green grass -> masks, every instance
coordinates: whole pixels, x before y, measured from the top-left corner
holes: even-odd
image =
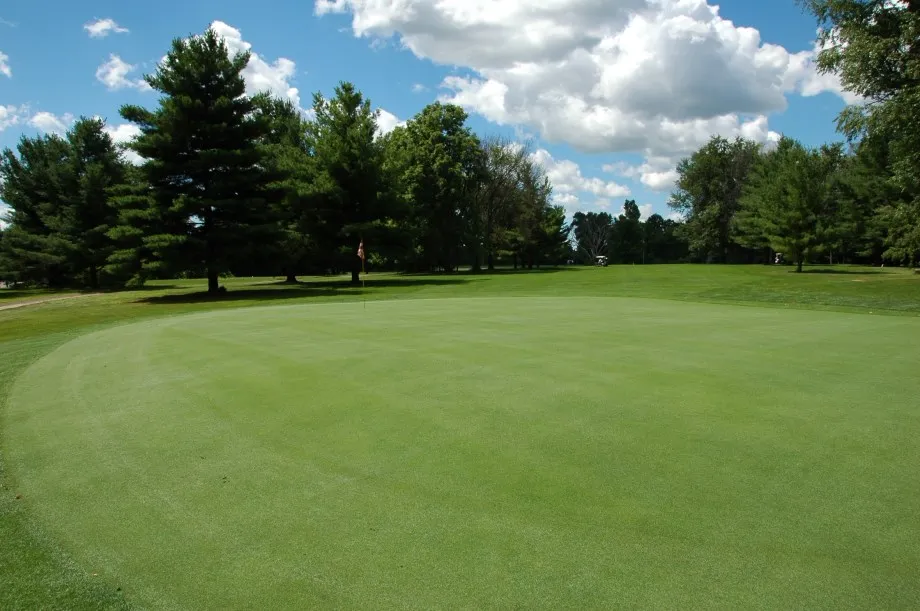
[[[802,276],[767,267],[652,266],[452,277],[371,276],[365,290],[323,280],[290,288],[263,280],[232,280],[227,298],[214,302],[191,293],[201,282],[63,301],[0,312],[0,437],[4,471],[0,478],[0,608],[606,607],[801,607],[914,608],[920,605],[920,521],[920,421],[916,347],[920,342],[920,279],[901,270],[827,269]]]

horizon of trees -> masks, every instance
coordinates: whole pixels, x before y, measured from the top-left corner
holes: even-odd
[[[920,0],[895,3],[884,0],[797,0],[818,20],[822,50],[816,59],[820,72],[839,75],[844,88],[862,97],[865,103],[848,106],[838,117],[837,126],[848,142],[809,148],[786,136],[768,149],[749,140],[715,137],[692,156],[679,162],[677,185],[668,204],[685,218],[680,232],[688,242],[690,260],[729,263],[769,262],[776,252],[783,252],[800,270],[805,262],[850,262],[917,266],[920,262],[920,123],[916,120],[920,99]]]
[[[617,217],[605,212],[576,212],[568,223],[563,208],[552,204],[552,184],[526,145],[491,136],[480,139],[466,124],[467,112],[455,105],[434,103],[386,135],[380,135],[370,103],[351,83],[340,83],[330,98],[314,94],[312,119],[306,119],[292,103],[261,94],[247,98],[241,73],[250,59],[246,52],[232,56],[216,32],[175,40],[165,60],[145,81],[162,95],[157,109],[123,105],[120,115],[140,127],[140,135],[126,146],[145,160],[138,166],[129,165],[98,119],[80,118],[64,136],[23,137],[15,149],[0,153],[0,198],[10,206],[7,228],[0,233],[0,279],[54,286],[140,285],[147,279],[182,276],[207,278],[209,292],[218,292],[220,275],[284,275],[289,282],[304,274],[349,273],[356,282],[361,268],[356,245],[364,241],[370,269],[452,272],[465,265],[475,272],[504,264],[528,268],[607,256],[612,263],[710,262],[731,263],[771,262],[782,251],[800,269],[807,262],[920,264],[920,124],[913,119],[920,104],[920,0],[894,4],[880,0],[799,0],[817,17],[825,45],[817,60],[821,71],[838,74],[845,87],[865,98],[866,104],[846,108],[837,122],[848,143],[809,148],[786,136],[773,146],[716,136],[677,166],[678,179],[668,204],[681,218],[677,221],[654,215],[643,221],[636,202],[628,199]]]
[[[209,292],[218,292],[221,274],[282,274],[292,283],[301,274],[350,273],[356,283],[362,264],[356,255],[359,242],[365,243],[369,268],[451,272],[466,264],[476,271],[504,263],[527,268],[565,263],[572,253],[564,209],[551,203],[552,185],[526,146],[494,137],[479,139],[466,124],[468,114],[458,106],[434,103],[386,135],[380,135],[371,102],[350,83],[340,83],[330,98],[315,94],[310,121],[291,103],[263,94],[247,97],[241,73],[249,61],[248,52],[231,56],[223,40],[210,28],[204,34],[174,41],[166,59],[145,81],[161,95],[158,107],[122,106],[120,115],[140,127],[140,134],[127,146],[144,160],[138,167],[126,163],[99,119],[80,118],[64,136],[23,137],[15,152],[7,148],[0,157],[0,197],[10,206],[9,227],[0,234],[0,275],[2,279],[59,286],[141,285],[146,279],[182,276],[207,278]]]

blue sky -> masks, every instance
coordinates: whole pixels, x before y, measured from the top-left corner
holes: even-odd
[[[730,137],[740,134],[768,143],[784,133],[813,145],[838,138],[832,122],[849,97],[835,78],[816,74],[813,66],[815,22],[791,0],[724,0],[717,8],[703,0],[315,0],[250,2],[203,0],[191,2],[160,1],[156,6],[110,1],[54,1],[0,4],[0,147],[13,147],[21,136],[65,129],[76,116],[103,116],[120,142],[134,132],[119,116],[118,107],[125,103],[156,105],[157,95],[140,85],[140,75],[152,71],[173,38],[201,32],[213,23],[233,49],[249,48],[256,54],[246,73],[250,89],[267,89],[309,108],[312,92],[329,93],[339,80],[352,80],[381,110],[381,128],[388,129],[438,98],[460,103],[470,112],[470,125],[479,133],[526,139],[553,179],[557,201],[570,210],[604,209],[617,213],[626,197],[636,199],[646,213],[668,214],[666,203],[676,162],[717,133]]]

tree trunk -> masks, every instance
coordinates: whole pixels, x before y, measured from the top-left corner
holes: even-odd
[[[797,265],[796,269],[796,273],[801,273],[803,270],[803,257],[798,257],[796,265]]]
[[[494,271],[495,267],[493,254],[490,249],[488,253],[487,258],[487,267],[489,271]]]
[[[295,274],[291,273],[287,273],[285,283],[291,284],[295,284],[298,282]]]
[[[517,270],[518,268],[518,261],[517,254],[514,254],[513,257],[513,266],[514,270]]]
[[[98,277],[98,272],[97,268],[95,264],[90,266],[90,278],[89,280],[90,288],[97,289],[99,284]]]
[[[481,272],[481,247],[478,246],[473,249],[473,262],[471,270],[473,273],[477,273]]]
[[[208,285],[208,294],[215,294],[219,292],[219,277],[217,269],[209,266],[207,271]]]
[[[351,281],[352,284],[359,284],[360,282],[360,270],[354,269],[356,270],[352,270],[352,274]]]

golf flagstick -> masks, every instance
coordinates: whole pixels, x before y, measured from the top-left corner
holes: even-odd
[[[363,307],[366,311],[366,278],[365,261],[366,259],[363,242],[363,238],[361,238],[358,249],[357,255],[361,259],[362,263],[361,278],[362,276],[362,297]]]

